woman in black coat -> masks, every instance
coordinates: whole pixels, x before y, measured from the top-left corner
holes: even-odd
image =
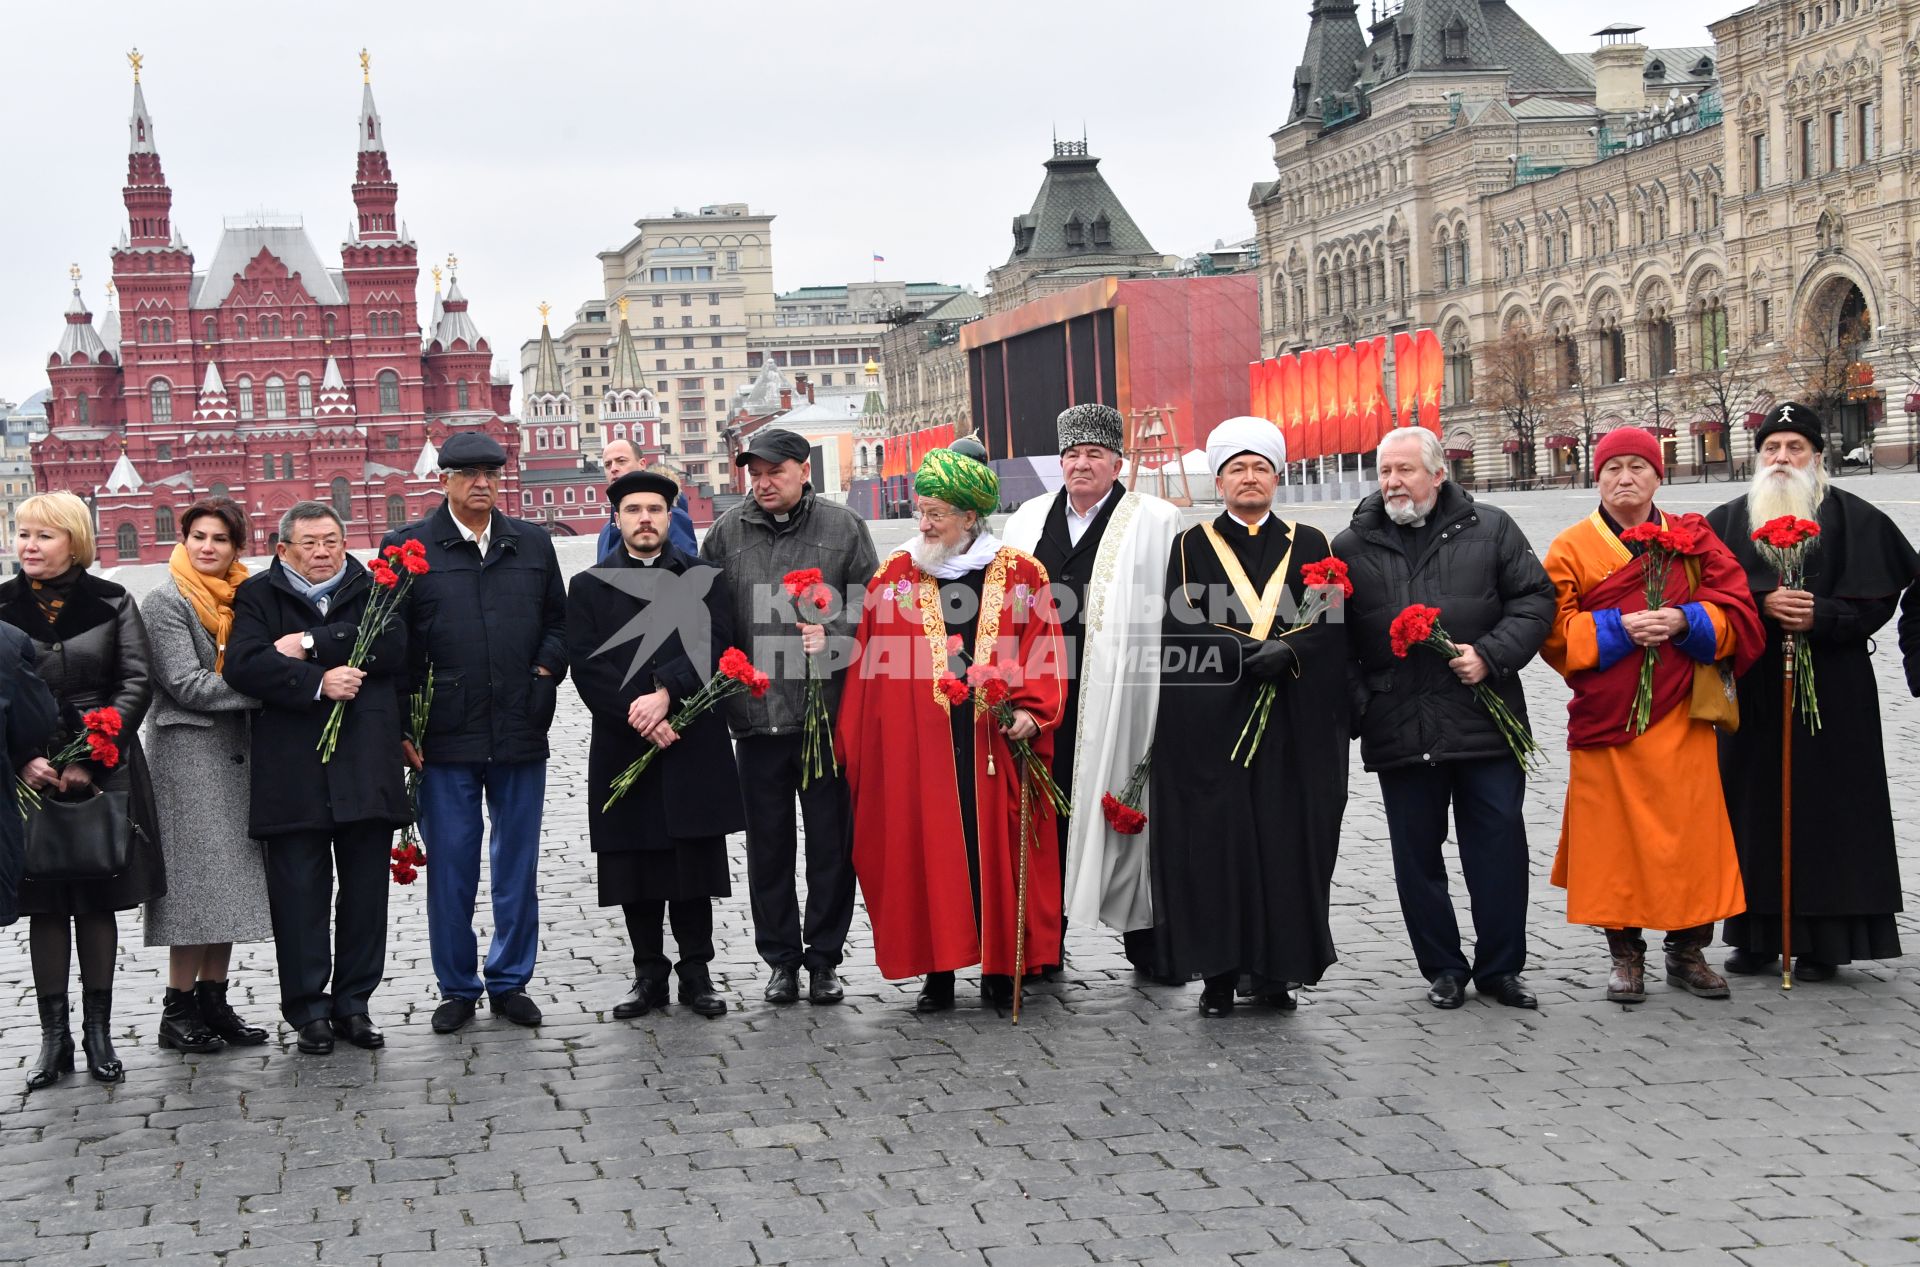
[[[94,790],[126,793],[134,830],[128,866],[106,879],[58,881],[24,877],[19,888],[19,912],[29,916],[32,969],[42,1028],[42,1047],[27,1077],[28,1092],[51,1084],[75,1066],[69,1025],[68,983],[73,942],[77,940],[83,1003],[83,1046],[90,1074],[99,1081],[118,1082],[124,1075],[110,1038],[113,976],[117,949],[116,911],[131,909],[166,892],[153,795],[137,733],[151,698],[149,645],[134,600],[123,588],[87,572],[95,553],[91,514],[85,503],[71,493],[55,492],[26,499],[17,509],[16,551],[23,572],[0,585],[0,619],[24,631],[36,645],[38,670],[56,698],[62,717],[61,743],[82,730],[81,714],[107,706],[120,714],[119,761],[110,768],[91,760],[75,761],[58,770],[43,757],[28,763],[20,776],[44,796],[82,797]]]

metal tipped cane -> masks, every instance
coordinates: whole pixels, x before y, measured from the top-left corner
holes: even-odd
[[[1028,863],[1031,801],[1031,788],[1023,763],[1016,762],[1019,791],[1019,817],[1020,823],[1016,905],[1016,937],[1012,1003],[1012,1023],[1018,1025],[1023,993],[1026,952],[1026,922],[1029,867]]]
[[[1782,990],[1792,990],[1791,870],[1792,866],[1792,750],[1795,689],[1795,637],[1791,631],[1784,633],[1782,644],[1783,661],[1780,860],[1781,894]]]

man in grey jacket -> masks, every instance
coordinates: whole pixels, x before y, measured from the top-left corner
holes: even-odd
[[[727,512],[706,534],[700,557],[723,570],[740,646],[774,682],[765,696],[738,695],[728,702],[746,811],[748,878],[757,949],[772,970],[764,997],[771,1004],[797,1001],[799,967],[809,969],[809,1002],[830,1005],[844,996],[837,974],[853,912],[855,891],[846,782],[832,764],[810,780],[804,767],[808,659],[824,679],[829,715],[837,708],[843,669],[859,614],[859,599],[878,562],[867,526],[851,509],[818,498],[811,485],[810,443],[796,432],[767,427],[753,434],[735,462],[748,470],[752,497]],[[789,573],[817,568],[831,597],[825,610],[786,594],[782,581]],[[805,827],[807,898],[803,924],[794,888],[797,842],[796,795]]]

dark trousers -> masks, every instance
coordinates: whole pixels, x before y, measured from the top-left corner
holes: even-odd
[[[281,989],[281,1012],[288,1024],[297,1028],[313,1021],[367,1013],[370,996],[383,979],[388,919],[390,827],[374,824],[347,824],[328,832],[302,832],[273,837],[266,842],[266,874]],[[338,900],[334,901],[335,874],[338,878]],[[334,927],[329,936],[330,906]]]
[[[855,902],[855,878],[851,858],[850,819],[845,778],[817,778],[802,791],[803,735],[743,736],[736,744],[746,821],[746,854],[756,950],[770,967],[836,968],[842,960]],[[795,866],[799,842],[795,806],[796,795],[805,828],[806,903],[803,923],[795,888]]]
[[[1478,985],[1489,986],[1525,967],[1529,858],[1522,812],[1525,773],[1511,756],[1390,769],[1379,773],[1401,908],[1419,968],[1429,982],[1442,973],[1471,976]],[[1449,802],[1452,807],[1476,939],[1472,966],[1463,955],[1443,857]]]
[[[637,979],[664,984],[674,963],[664,954],[663,917],[671,923],[679,957],[677,971],[683,987],[709,981],[709,965],[714,957],[712,900],[706,897],[672,902],[648,901],[622,905],[633,947]]]

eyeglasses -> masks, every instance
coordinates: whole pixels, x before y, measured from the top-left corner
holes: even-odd
[[[344,539],[336,534],[319,538],[306,537],[291,539],[286,543],[291,547],[306,551],[318,549],[330,551],[342,548]]]
[[[484,479],[490,482],[496,482],[500,477],[500,468],[490,467],[469,466],[458,468],[450,468],[448,472],[449,476],[456,476],[470,482],[475,482]]]
[[[956,518],[961,514],[966,512],[954,510],[933,510],[922,508],[917,508],[916,512],[918,521],[939,525]]]

